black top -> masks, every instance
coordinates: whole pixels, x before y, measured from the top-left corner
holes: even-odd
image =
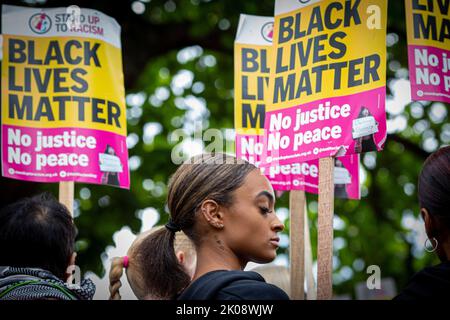
[[[189,287],[185,289],[177,299],[180,300],[290,300],[285,292],[274,285],[266,283],[263,277],[256,272],[246,271],[234,271],[218,270],[207,273],[191,283]]]
[[[426,268],[414,275],[406,287],[398,296],[393,299],[398,300],[417,300],[450,298],[450,261],[446,261],[436,266]]]

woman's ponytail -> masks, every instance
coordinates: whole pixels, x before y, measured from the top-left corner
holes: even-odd
[[[190,277],[178,260],[175,253],[174,246],[175,232],[174,232],[165,227],[156,231],[144,239],[140,245],[139,254],[142,265],[146,265],[149,272],[145,272],[144,276],[148,291],[155,297],[161,299],[172,299],[190,284]]]

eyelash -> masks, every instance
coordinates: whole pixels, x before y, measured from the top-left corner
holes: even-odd
[[[260,207],[260,210],[263,215],[265,215],[273,212],[273,211],[266,207]]]

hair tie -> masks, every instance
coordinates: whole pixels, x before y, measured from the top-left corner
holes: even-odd
[[[170,219],[168,223],[166,224],[165,225],[166,228],[173,233],[175,233],[182,230],[181,229],[181,228]]]
[[[128,256],[124,256],[123,259],[123,266],[126,270],[127,269],[129,264],[129,260]]]

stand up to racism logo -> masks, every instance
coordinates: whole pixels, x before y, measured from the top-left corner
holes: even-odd
[[[51,20],[49,16],[43,12],[32,15],[29,20],[29,26],[31,30],[35,33],[39,34],[43,34],[47,33],[50,29],[52,24]]]
[[[261,34],[264,40],[271,43],[272,42],[273,34],[273,26],[274,26],[273,22],[268,22],[264,24],[261,29]]]

